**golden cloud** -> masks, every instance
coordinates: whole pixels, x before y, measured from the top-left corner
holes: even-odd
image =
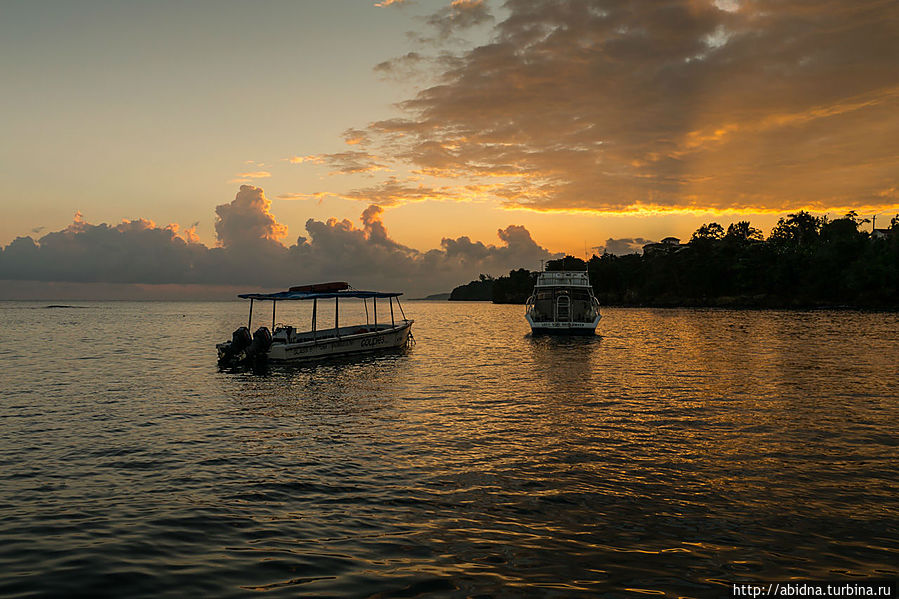
[[[446,178],[451,184],[429,186],[445,199],[462,195],[450,188],[472,183],[494,187],[496,196],[508,206],[530,210],[623,213],[699,211],[778,212],[797,210],[894,209],[896,195],[880,193],[899,186],[899,88],[896,84],[899,44],[894,25],[899,19],[899,4],[877,0],[831,1],[812,4],[795,0],[749,2],[684,0],[605,3],[568,0],[508,0],[506,20],[495,24],[490,42],[443,59],[437,81],[401,104],[403,115],[369,125],[365,135],[351,135],[378,155],[395,157],[415,174]],[[430,193],[421,186],[393,178],[347,195],[388,203],[414,200]],[[455,2],[428,20],[438,33],[492,19],[486,12],[469,13],[466,21],[458,10],[484,7],[478,2]]]

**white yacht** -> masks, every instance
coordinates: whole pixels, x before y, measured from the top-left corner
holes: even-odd
[[[558,334],[593,335],[601,317],[599,309],[599,303],[593,292],[587,271],[544,271],[539,273],[533,293],[526,303],[526,317],[534,334]]]

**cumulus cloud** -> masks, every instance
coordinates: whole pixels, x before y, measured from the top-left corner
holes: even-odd
[[[116,225],[91,224],[78,212],[69,226],[36,239],[21,236],[0,251],[0,278],[9,280],[151,284],[243,285],[249,288],[279,289],[294,284],[327,280],[347,280],[358,288],[396,289],[414,296],[449,290],[483,273],[499,275],[519,267],[536,267],[540,260],[555,257],[533,240],[525,227],[513,225],[497,231],[498,243],[488,244],[465,237],[443,239],[439,248],[424,252],[406,246],[391,238],[382,218],[384,207],[372,204],[362,212],[358,226],[349,220],[306,221],[306,236],[299,236],[291,246],[281,242],[288,229],[270,213],[270,204],[261,188],[243,185],[232,202],[216,206],[216,233],[220,247],[209,248],[197,242],[196,223],[180,234],[178,225],[159,226],[147,219],[126,220]]]
[[[78,211],[71,225],[60,231],[47,234],[36,241],[29,237],[19,237],[7,246],[0,256],[0,278],[19,280],[98,282],[119,283],[191,283],[192,271],[208,251],[206,247],[179,236],[175,227],[158,227],[151,221],[144,219],[125,221],[115,226],[89,224]]]
[[[240,248],[268,243],[276,243],[287,234],[287,226],[278,223],[269,211],[271,203],[265,196],[262,188],[248,185],[241,185],[240,190],[232,202],[217,206],[215,210],[217,217],[215,225],[217,239],[222,246]]]
[[[899,84],[897,80],[899,3],[870,0],[806,2],[801,0],[634,0],[627,2],[568,0],[508,0],[504,5],[506,18],[493,26],[491,41],[446,59],[436,82],[401,104],[404,116],[369,125],[370,140],[422,173],[482,183],[498,176],[507,178],[499,196],[508,205],[539,210],[644,211],[651,210],[751,210],[763,212],[799,209],[836,210],[846,207],[891,209],[899,204],[895,191],[899,169]],[[460,27],[487,22],[489,15],[481,2],[454,2],[430,20],[439,36]]]
[[[441,243],[442,253],[451,264],[458,265],[464,265],[485,264],[494,265],[488,272],[493,272],[506,270],[505,265],[517,263],[518,267],[526,267],[537,269],[536,264],[541,260],[554,257],[560,257],[560,255],[551,255],[534,241],[526,228],[519,225],[511,225],[503,229],[498,230],[497,235],[504,244],[498,247],[477,242],[473,242],[466,236],[455,239],[444,238]]]
[[[196,244],[200,242],[197,230],[199,226],[199,222],[194,222],[190,227],[186,229],[184,233],[184,237],[187,242],[192,244]]]
[[[618,239],[610,238],[606,240],[605,245],[594,248],[601,254],[606,253],[618,255],[624,255],[636,253],[642,253],[643,246],[654,242],[652,240],[641,238],[624,238]]]
[[[537,268],[539,261],[557,256],[537,244],[524,227],[513,225],[496,232],[501,244],[495,245],[471,240],[465,236],[457,238],[443,238],[440,248],[422,252],[398,243],[390,238],[380,218],[382,209],[378,206],[369,206],[362,215],[363,227],[357,228],[350,221],[333,219],[323,222],[311,219],[306,223],[309,239],[301,237],[290,249],[291,261],[307,265],[310,279],[342,278],[367,287],[383,287],[386,282],[417,295],[449,290],[484,273],[498,275],[523,266]]]

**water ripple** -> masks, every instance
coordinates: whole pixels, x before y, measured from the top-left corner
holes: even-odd
[[[412,350],[303,366],[275,366],[259,371],[215,369],[213,346],[246,317],[240,303],[84,303],[85,310],[35,310],[44,305],[7,301],[0,311],[0,352],[6,365],[0,399],[0,596],[104,596],[465,597],[722,596],[732,581],[787,578],[896,577],[899,501],[895,427],[899,406],[893,385],[899,374],[899,315],[877,313],[607,309],[597,338],[531,338],[519,307],[446,303],[411,303],[418,343]],[[54,338],[52,353],[29,341],[34,338]]]

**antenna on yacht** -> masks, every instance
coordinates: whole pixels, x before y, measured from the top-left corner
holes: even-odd
[[[544,270],[544,259],[540,259],[541,265],[540,272],[543,272]]]

